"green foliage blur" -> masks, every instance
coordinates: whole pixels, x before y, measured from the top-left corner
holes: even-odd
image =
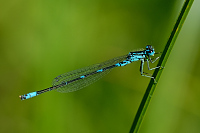
[[[55,91],[46,93],[31,99],[23,101],[17,96],[31,92],[47,88],[51,86],[51,81],[57,76],[63,73],[110,59],[119,56],[127,54],[131,51],[143,48],[148,44],[152,44],[157,52],[162,52],[185,0],[154,0],[148,1],[130,0],[120,1],[93,0],[77,1],[68,0],[16,1],[13,0],[0,2],[0,58],[1,62],[0,69],[0,133],[19,133],[23,132],[36,133],[128,133],[146,88],[150,79],[140,76],[139,70],[140,62],[133,63],[124,67],[114,69],[107,75],[100,80],[82,90],[71,93],[59,93]],[[196,133],[200,131],[200,89],[199,85],[200,81],[199,59],[200,53],[200,14],[200,1],[194,1],[193,5],[184,24],[164,70],[160,79],[144,120],[140,129],[140,133]]]

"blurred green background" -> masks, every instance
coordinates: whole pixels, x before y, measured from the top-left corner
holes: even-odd
[[[148,44],[153,45],[157,52],[162,51],[172,30],[183,4],[185,0],[153,0],[149,1],[129,0],[122,1],[90,0],[81,1],[63,0],[44,0],[28,1],[22,0],[18,1],[13,0],[9,1],[1,1],[0,8],[0,58],[1,62],[0,69],[0,133],[17,133],[21,132],[40,133],[118,133],[125,133],[129,132],[131,126],[137,110],[150,79],[140,76],[139,69],[140,62],[133,63],[125,67],[117,68],[97,82],[79,91],[71,93],[60,93],[53,91],[31,99],[23,101],[19,100],[19,95],[38,90],[44,89],[51,86],[51,81],[57,76],[63,73],[93,64],[102,62],[109,59],[126,54],[131,51],[143,48]],[[184,24],[163,72],[139,132],[142,133],[195,133],[200,132],[200,89],[199,85],[200,81],[199,59],[200,53],[200,1],[194,1],[193,5]]]

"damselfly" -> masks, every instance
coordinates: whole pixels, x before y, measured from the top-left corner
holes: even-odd
[[[151,70],[156,69],[161,67],[159,66],[154,68],[150,68],[149,65],[149,60],[152,64],[153,63],[160,57],[158,57],[153,60],[152,61],[151,56],[155,56],[153,55],[156,54],[154,49],[151,45],[147,45],[145,50],[130,52],[129,54],[111,59],[107,61],[97,64],[92,65],[87,67],[76,70],[63,74],[60,75],[55,78],[52,83],[52,87],[38,91],[32,92],[24,95],[18,96],[23,100],[28,99],[37,96],[41,94],[52,90],[56,90],[59,92],[67,93],[68,92],[72,92],[83,88],[93,83],[108,73],[112,69],[116,67],[126,66],[126,65],[136,61],[141,61],[140,70],[141,75],[147,77],[154,79],[154,83],[155,81],[154,77],[147,73],[143,72],[144,61],[145,62],[146,60],[147,64],[148,70]]]

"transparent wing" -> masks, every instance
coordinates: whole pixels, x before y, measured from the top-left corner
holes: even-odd
[[[62,74],[58,76],[53,80],[52,85],[55,86],[80,77],[81,76],[94,72],[100,69],[102,69],[106,67],[111,66],[122,61],[126,59],[127,55],[125,55],[123,56],[117,57],[101,63],[92,65],[90,66],[79,69]],[[105,75],[110,72],[111,69],[107,69],[107,70],[89,76],[82,79],[77,80],[66,85],[58,88],[56,90],[59,92],[65,93],[75,91],[83,88],[93,83],[98,80]]]

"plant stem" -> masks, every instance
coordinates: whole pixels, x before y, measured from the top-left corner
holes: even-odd
[[[161,66],[164,67],[166,63],[172,49],[175,43],[177,37],[181,29],[184,22],[191,7],[194,0],[185,0],[185,2],[180,13],[178,18],[173,29],[169,38],[166,44],[160,59],[157,66]],[[156,87],[162,72],[163,69],[156,69],[153,74],[153,76],[157,82],[156,84],[153,79],[151,79],[149,84],[144,95],[139,107],[132,125],[130,131],[130,133],[136,133],[138,132],[143,119],[148,107],[152,96]]]

